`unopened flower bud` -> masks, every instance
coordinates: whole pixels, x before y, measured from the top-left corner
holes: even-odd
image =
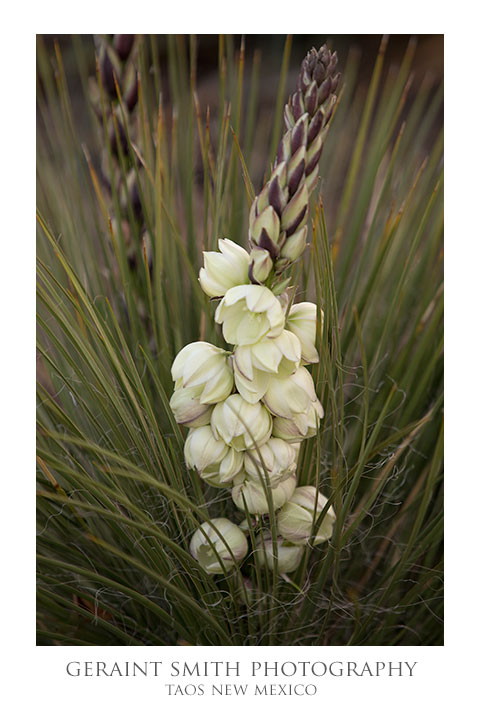
[[[209,343],[200,341],[191,343],[184,347],[177,355],[171,367],[172,378],[176,382],[175,389],[182,388],[201,387],[198,397],[201,404],[212,404],[222,401],[231,393],[233,386],[233,373],[229,358],[229,353]]]
[[[310,485],[297,488],[278,514],[277,523],[279,533],[284,539],[297,544],[307,544],[312,534],[314,524],[327,504],[327,498]],[[336,517],[333,509],[330,505],[312,542],[315,545],[325,541],[332,536],[333,528]]]
[[[287,319],[287,329],[293,332],[298,338],[301,344],[301,354],[303,362],[308,363],[315,363],[319,361],[319,356],[315,346],[316,336],[317,312],[317,308],[316,304],[308,302],[301,302],[303,303],[293,304],[289,312]]]
[[[250,478],[242,479],[242,475],[238,475],[237,481],[240,481],[232,488],[232,497],[235,504],[242,512],[246,509],[251,514],[265,514],[269,512],[269,507],[265,487],[260,481]],[[292,494],[296,486],[296,477],[291,475],[270,490],[271,494],[273,509],[276,510],[282,507]]]
[[[215,321],[223,326],[223,334],[226,341],[231,344],[246,345],[255,343],[264,337],[274,338],[280,335],[284,326],[284,314],[280,303],[273,293],[266,287],[258,285],[240,285],[228,290],[218,306],[215,315]]]
[[[216,405],[211,416],[211,427],[215,437],[219,438],[236,450],[242,451],[248,448],[258,447],[265,443],[271,435],[272,419],[265,407],[259,403],[251,404],[246,401],[238,394],[233,394],[224,401]]]
[[[269,203],[274,209],[276,213],[280,216],[288,201],[289,194],[287,184],[286,186],[287,172],[286,162],[282,162],[274,171],[270,180],[267,184],[268,199]]]
[[[201,386],[197,386],[190,388],[180,388],[175,390],[170,400],[170,406],[177,422],[188,427],[200,427],[209,423],[212,409],[212,405],[202,404],[200,398],[202,390]]]
[[[306,222],[307,218],[309,194],[306,185],[303,184],[302,188],[297,191],[284,210],[281,217],[281,230],[286,231],[286,239],[301,228]]]
[[[291,157],[291,130],[288,130],[284,135],[280,143],[277,154],[276,159],[279,166],[282,163],[287,164]]]
[[[190,543],[190,552],[208,574],[220,574],[233,568],[236,564],[240,564],[248,550],[248,543],[245,536],[238,526],[225,518],[215,518],[209,523],[204,523],[194,534]]]
[[[228,486],[241,469],[244,461],[243,454],[226,445],[224,441],[216,438],[210,425],[195,428],[190,431],[186,440],[184,451],[186,464],[191,469],[196,468],[201,478],[213,486],[220,487]]]
[[[320,155],[318,153],[318,162],[309,174],[306,174],[305,184],[307,188],[310,195],[313,191],[318,180],[319,174],[319,159]]]
[[[286,161],[281,161],[276,164],[274,169],[271,175],[270,183],[275,180],[277,180],[280,188],[284,191],[287,187],[288,165]]]
[[[304,550],[304,546],[300,546],[284,541],[281,537],[277,537],[277,570],[279,574],[289,573],[297,569],[301,561]],[[272,537],[264,537],[263,540],[260,536],[255,540],[256,552],[260,565],[266,566],[273,571],[275,558]]]
[[[249,270],[248,272],[250,281],[255,284],[259,284],[265,282],[269,275],[273,267],[273,262],[269,252],[265,249],[257,247],[254,247],[250,254]]]
[[[204,252],[204,267],[200,268],[199,277],[200,285],[205,293],[211,297],[222,297],[232,287],[249,283],[248,274],[249,254],[240,246],[228,239],[219,239],[218,244],[220,252]]]
[[[251,206],[249,225],[249,237],[252,244],[263,248],[268,251],[273,259],[277,257],[285,238],[285,235],[281,228],[280,220],[276,211],[272,205],[268,205],[268,195],[269,189],[267,184]],[[263,202],[267,206],[263,209],[260,207]]]
[[[270,205],[258,215],[254,216],[250,220],[250,238],[253,243],[262,247],[266,246],[261,243],[263,231],[265,232],[269,240],[272,244],[277,245],[279,241],[280,233],[280,221],[278,216],[273,207]]]
[[[306,246],[307,238],[307,225],[304,226],[287,238],[281,249],[280,256],[278,261],[279,263],[290,264],[300,258],[303,253]]]
[[[320,158],[322,150],[324,134],[319,132],[318,134],[311,142],[308,148],[306,157],[307,167],[306,171],[307,175],[310,175],[312,171],[316,168]]]
[[[291,418],[277,417],[273,419],[273,436],[283,439],[291,443],[298,443],[305,439],[316,435],[319,428],[320,419],[324,416],[324,411],[320,402],[317,399],[311,403],[307,412],[295,415]]]
[[[293,196],[298,189],[304,182],[305,161],[306,155],[306,150],[303,144],[295,153],[288,164],[288,188],[291,196]],[[304,133],[304,141],[306,137]],[[292,141],[295,139],[292,136]]]
[[[259,194],[255,199],[252,204],[250,211],[249,217],[251,226],[253,220],[263,212],[267,208],[269,204],[268,195],[268,187],[269,186],[265,185]],[[251,238],[251,232],[250,235]]]

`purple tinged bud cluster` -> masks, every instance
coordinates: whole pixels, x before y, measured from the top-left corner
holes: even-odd
[[[133,145],[138,145],[138,125],[134,116],[138,102],[139,82],[137,68],[138,49],[135,35],[125,34],[118,34],[111,36],[95,35],[95,42],[98,59],[99,81],[90,80],[89,87],[91,104],[98,121],[101,141],[104,141],[100,158],[102,176],[108,190],[110,201],[113,202],[113,185],[118,186],[121,231],[119,236],[123,239],[127,262],[133,271],[144,266],[138,264],[138,250],[132,236],[137,232],[142,243],[149,244],[147,251],[148,261],[151,267],[152,255],[139,187],[138,176],[141,171],[141,162],[132,149]],[[129,230],[127,238],[123,223],[130,223],[132,214],[135,219],[137,230]],[[104,123],[106,119],[106,139],[104,132]],[[123,176],[125,170],[127,178],[125,183]]]
[[[336,52],[331,53],[325,45],[318,51],[313,48],[303,60],[296,90],[289,99],[284,112],[285,132],[278,149],[271,177],[253,203],[250,213],[249,234],[251,244],[269,251],[273,262],[272,272],[276,276],[280,275],[289,265],[301,256],[306,246],[309,199],[316,185],[319,174],[319,161],[336,99],[335,93],[340,76],[336,69],[338,59]]]

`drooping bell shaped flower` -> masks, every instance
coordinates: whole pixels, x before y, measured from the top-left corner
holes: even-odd
[[[311,375],[305,367],[299,367],[294,373],[284,378],[278,376],[271,378],[265,393],[262,400],[274,416],[290,419],[302,414],[307,413],[312,403],[317,400],[314,383]]]
[[[215,437],[210,425],[192,429],[189,433],[185,443],[184,451],[186,464],[191,469],[196,468],[201,478],[213,486],[220,487],[231,486],[232,479],[242,470],[244,459],[243,453],[237,451],[230,447],[221,439]]]
[[[201,404],[212,404],[222,401],[231,393],[233,386],[233,372],[230,361],[230,353],[206,342],[199,341],[188,344],[180,350],[173,363],[171,369],[172,378],[175,382],[175,389],[181,388],[202,387],[197,396]]]
[[[271,536],[266,535],[262,537],[258,536],[255,543],[255,548],[258,561],[261,566],[267,566],[272,572],[274,569],[274,560],[276,558],[277,564],[277,570],[279,574],[289,573],[297,569],[300,563],[304,551],[304,547],[285,541],[280,537],[277,538],[277,556],[275,557],[273,543]]]
[[[280,335],[284,327],[285,319],[281,304],[275,295],[266,287],[259,285],[240,285],[228,290],[218,306],[215,315],[215,321],[222,325],[224,338],[228,343],[236,345],[244,345],[253,344],[265,337],[274,338]]]
[[[320,402],[317,399],[310,404],[307,412],[295,415],[291,418],[277,417],[273,419],[273,436],[283,439],[291,443],[298,443],[305,439],[313,436],[318,432],[320,419],[324,416],[324,411]]]
[[[228,239],[219,239],[218,244],[220,252],[208,251],[203,253],[205,266],[200,269],[199,276],[200,285],[205,293],[211,297],[222,297],[232,287],[249,283],[248,273],[249,263],[249,254],[240,246]]]
[[[234,394],[215,406],[211,415],[211,427],[215,437],[219,438],[236,450],[242,451],[248,448],[258,447],[265,443],[271,435],[272,425],[272,419],[266,408],[261,403],[251,404],[246,401],[238,394]]]
[[[297,488],[278,514],[277,522],[278,532],[284,539],[297,544],[307,544],[311,536],[314,524],[327,504],[327,498],[310,485]],[[327,511],[312,542],[314,545],[324,542],[332,536],[334,523],[337,518],[331,505]]]
[[[225,518],[215,518],[209,523],[204,523],[195,532],[190,543],[190,552],[208,574],[221,574],[233,568],[236,564],[240,564],[248,550],[248,543],[244,534],[238,526]]]
[[[240,474],[234,481],[235,485],[232,490],[232,497],[235,504],[240,510],[245,511],[246,507],[250,514],[265,514],[269,512],[269,508],[267,496],[263,485],[259,480],[250,478]],[[274,510],[281,508],[287,501],[292,494],[296,486],[296,477],[291,475],[271,489],[272,506]]]
[[[236,387],[241,395],[250,403],[256,403],[263,397],[269,385],[271,373],[283,376],[287,376],[293,373],[298,368],[301,358],[301,345],[297,336],[288,330],[283,330],[279,336],[273,339],[265,338],[255,344],[239,346],[235,349],[233,361],[235,382]]]
[[[296,462],[297,452],[295,447],[281,439],[277,438],[270,438],[265,444],[258,448],[245,451],[244,470],[249,479],[256,480],[261,484],[261,479],[266,476],[272,488],[277,487],[280,482],[284,480],[296,471]]]

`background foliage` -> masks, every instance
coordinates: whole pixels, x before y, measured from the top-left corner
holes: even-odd
[[[276,37],[282,53],[264,52],[258,38],[231,37],[137,36],[130,58],[116,66],[119,85],[110,87],[101,59],[110,37],[73,36],[57,42],[38,36],[38,493],[38,642],[42,645],[164,645],[182,643],[205,645],[438,645],[442,643],[442,315],[442,96],[441,79],[418,62],[417,41],[411,40],[401,57],[378,37],[369,39],[377,48],[372,62],[346,38],[338,38],[342,92],[320,163],[321,183],[311,212],[310,251],[293,272],[299,298],[315,301],[325,310],[325,328],[317,343],[321,361],[312,371],[326,413],[319,436],[303,444],[298,484],[315,484],[331,498],[338,518],[332,541],[308,551],[298,571],[286,582],[260,570],[253,552],[242,567],[254,590],[247,596],[239,570],[226,577],[208,577],[189,555],[191,532],[207,517],[238,516],[227,492],[208,488],[183,464],[183,434],[168,408],[173,357],[184,344],[202,338],[222,346],[221,332],[213,326],[213,308],[196,282],[203,249],[215,249],[217,238],[227,236],[246,247],[249,198],[259,191],[282,132],[282,107],[292,89],[309,38]],[[130,112],[125,91],[138,75],[138,101]],[[201,46],[215,46],[214,66]]]

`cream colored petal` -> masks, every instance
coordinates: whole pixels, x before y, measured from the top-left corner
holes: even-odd
[[[273,308],[277,300],[271,291],[266,287],[259,285],[251,285],[246,294],[246,303],[249,310],[255,312],[266,312]]]
[[[273,420],[273,436],[276,437],[281,438],[291,443],[298,443],[308,436],[308,430],[307,415],[301,414],[292,419],[280,417],[275,417]]]
[[[254,404],[259,402],[263,397],[267,389],[269,382],[269,374],[255,369],[253,377],[251,380],[245,379],[239,371],[235,371],[235,384],[238,391],[243,398],[249,403]]]
[[[276,373],[278,372],[279,365],[283,356],[282,352],[276,342],[276,338],[271,340],[264,340],[257,343],[252,346],[252,352],[254,359],[254,364],[256,368],[269,372]]]
[[[205,382],[216,375],[219,369],[221,369],[225,361],[225,357],[212,350],[206,349],[200,349],[190,355],[186,361],[183,373],[183,385],[186,387],[191,387]]]
[[[246,298],[248,291],[252,285],[239,285],[229,289],[222,300],[226,306],[231,306],[235,304],[239,301]]]
[[[219,248],[227,261],[229,269],[229,274],[234,280],[235,285],[244,284],[249,283],[248,273],[249,263],[249,253],[240,246],[228,239],[219,239]]]
[[[281,335],[276,340],[278,346],[285,358],[299,365],[301,357],[301,343],[298,337],[292,332],[284,329]]]
[[[170,400],[170,406],[178,423],[186,425],[189,427],[198,427],[206,425],[210,422],[212,408],[208,405],[201,404],[197,394],[197,389],[179,389],[174,392]]]
[[[268,332],[269,326],[267,321],[264,316],[255,314],[250,312],[245,312],[237,325],[235,332],[235,339],[232,343],[243,345],[253,344],[258,341]],[[226,322],[223,328],[226,328]]]
[[[297,382],[293,380],[295,374],[286,378],[278,378],[273,376],[270,381],[268,388],[264,396],[264,403],[273,414],[280,417],[291,418],[295,415],[305,413],[310,405],[311,401],[310,395]]]
[[[234,361],[235,373],[239,372],[244,379],[253,380],[252,347],[246,345],[244,346],[238,346],[234,352]]]
[[[200,402],[206,404],[215,404],[225,399],[230,395],[233,388],[234,379],[232,369],[225,365],[225,367],[219,371],[216,375],[206,382],[200,398]]]
[[[203,291],[210,297],[223,297],[228,288],[223,282],[216,279],[210,274],[202,267],[199,272],[199,279],[200,285]]]

